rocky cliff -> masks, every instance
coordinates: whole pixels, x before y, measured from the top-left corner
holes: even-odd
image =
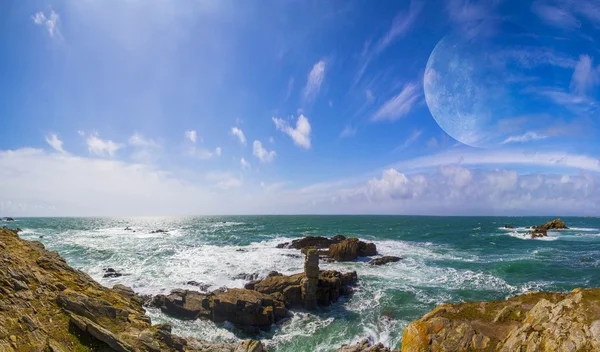
[[[419,320],[410,324],[404,331],[402,346],[402,352],[432,351],[498,351],[506,352],[519,351],[600,351],[600,289],[576,289],[570,293],[554,293],[534,292],[510,298],[504,301],[476,302],[440,306]]]
[[[40,242],[21,240],[15,231],[4,228],[0,230],[0,352],[26,351],[77,352],[96,351],[189,351],[222,352],[265,351],[261,342],[249,340],[236,344],[216,343],[187,339],[171,334],[171,328],[168,324],[153,325],[143,309],[141,300],[128,287],[120,286],[110,289],[103,287],[86,274],[70,267],[56,252],[47,251]]]

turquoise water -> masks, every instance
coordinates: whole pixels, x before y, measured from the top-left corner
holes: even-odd
[[[331,351],[345,343],[353,343],[366,337],[391,347],[400,347],[403,328],[440,303],[500,299],[532,290],[568,291],[576,287],[600,287],[600,218],[562,218],[572,230],[550,232],[548,238],[532,240],[525,235],[525,226],[542,224],[552,217],[422,217],[400,216],[225,216],[220,217],[143,218],[29,218],[3,224],[24,229],[22,238],[42,241],[48,249],[57,251],[73,266],[85,271],[102,284],[111,287],[118,282],[130,286],[137,292],[154,294],[168,292],[174,288],[195,288],[184,283],[193,280],[218,287],[243,287],[245,281],[233,278],[240,273],[258,273],[263,276],[273,269],[288,275],[302,271],[303,259],[298,250],[274,248],[278,243],[306,235],[331,236],[341,234],[376,242],[380,254],[401,256],[406,260],[380,267],[370,267],[364,262],[320,264],[322,268],[358,272],[360,283],[352,297],[315,312],[297,312],[292,319],[259,336],[275,351]],[[148,311],[154,322],[167,321],[173,324],[175,333],[211,340],[235,340],[246,336],[229,325],[202,321],[178,321],[152,309]],[[103,268],[112,267],[126,275],[118,278],[103,279]],[[166,229],[168,233],[150,234],[155,229]],[[502,229],[504,225],[516,226],[516,230]],[[137,232],[124,231],[127,225]]]

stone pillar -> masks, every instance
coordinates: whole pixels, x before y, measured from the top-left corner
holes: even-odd
[[[306,249],[305,255],[306,253],[304,268],[305,277],[303,278],[301,283],[302,287],[302,298],[305,308],[310,309],[316,308],[317,304],[317,292],[319,277],[319,259],[318,250],[315,248]]]

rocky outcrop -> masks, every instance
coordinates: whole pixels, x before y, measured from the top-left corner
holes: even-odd
[[[160,309],[165,313],[176,317],[190,319],[207,319],[216,322],[228,321],[242,327],[253,327],[266,329],[287,316],[287,311],[283,302],[269,295],[252,290],[242,289],[230,289],[224,292],[218,290],[208,294],[203,294],[196,291],[182,290],[174,290],[168,295],[158,295],[153,298],[151,305]]]
[[[600,289],[576,289],[570,293],[554,293],[534,292],[510,298],[504,301],[461,303],[454,305],[442,305],[426,315],[421,319],[410,324],[404,331],[402,346],[402,352],[431,351],[499,351],[503,352],[520,351],[600,351]]]
[[[349,238],[337,243],[330,245],[328,253],[329,257],[337,261],[350,261],[354,260],[359,257],[373,256],[377,254],[377,250],[375,244],[371,243],[363,242],[356,238]]]
[[[6,221],[14,221],[14,219],[10,217],[6,217],[5,220]]]
[[[129,288],[118,284],[113,290],[102,286],[84,273],[72,268],[55,252],[47,251],[40,242],[21,240],[15,231],[3,227],[0,231],[0,351],[51,351],[55,352],[68,351],[136,351],[153,352],[196,351],[235,352],[264,350],[261,342],[251,341],[237,344],[215,343],[180,337],[172,334],[170,325],[152,325],[141,304],[141,299]]]
[[[380,343],[373,345],[370,343],[368,339],[365,339],[354,345],[343,345],[335,352],[391,352],[391,350]]]
[[[384,257],[376,258],[368,262],[369,263],[367,264],[379,266],[377,265],[383,265],[394,262],[397,262],[403,259],[403,258],[395,256],[382,256]]]
[[[304,267],[304,276],[301,281],[301,295],[304,306],[308,309],[314,309],[317,305],[317,292],[319,280],[319,257],[317,249],[310,248],[306,252]]]
[[[308,236],[301,239],[294,240],[290,243],[291,242],[282,243],[277,245],[277,248],[291,248],[300,250],[304,248],[310,247],[314,247],[318,249],[327,249],[330,245],[341,242],[346,239],[343,235],[337,235],[329,239],[325,237],[319,236]]]
[[[531,235],[532,238],[547,237],[547,230],[562,229],[568,229],[565,223],[560,219],[555,219],[542,225],[530,227],[533,230],[527,233]]]

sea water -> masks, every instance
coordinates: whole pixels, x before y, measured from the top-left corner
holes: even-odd
[[[272,351],[332,351],[341,345],[367,338],[393,348],[400,346],[404,327],[441,303],[502,299],[530,291],[568,291],[578,287],[600,287],[600,218],[562,218],[571,229],[549,232],[547,238],[531,239],[525,226],[544,224],[553,217],[428,217],[402,216],[222,216],[215,217],[93,218],[22,218],[2,224],[23,229],[21,238],[41,241],[48,249],[58,251],[70,265],[82,270],[107,287],[123,283],[141,294],[167,293],[176,288],[199,289],[186,283],[193,280],[216,289],[222,287],[243,287],[246,281],[235,277],[241,273],[265,275],[273,269],[287,275],[303,271],[303,258],[299,250],[275,248],[277,244],[308,235],[332,236],[339,234],[374,242],[380,254],[399,256],[405,260],[381,266],[369,266],[366,258],[346,263],[321,263],[321,268],[357,272],[360,281],[353,295],[313,312],[297,310],[292,318],[259,335]],[[148,309],[153,322],[170,322],[176,334],[209,340],[234,341],[249,336],[229,324],[217,324],[207,321],[183,321],[166,316],[156,309]],[[105,268],[113,268],[125,275],[114,278],[103,278]],[[161,228],[168,233],[151,233]],[[516,229],[505,229],[506,224]]]

